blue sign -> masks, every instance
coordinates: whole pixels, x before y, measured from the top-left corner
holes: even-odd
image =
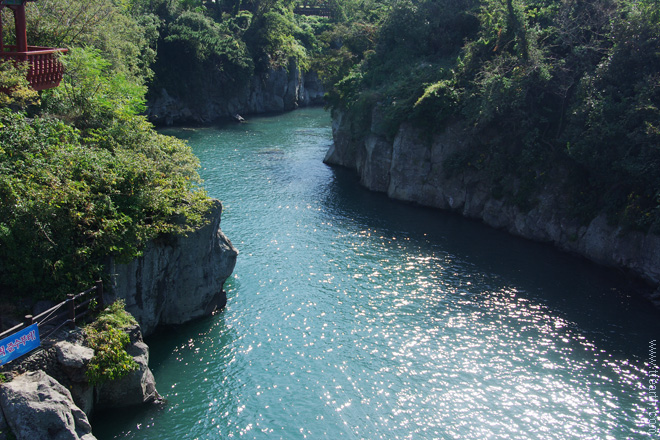
[[[5,364],[21,356],[26,354],[40,346],[38,324],[34,324],[4,339],[0,340],[0,365]]]

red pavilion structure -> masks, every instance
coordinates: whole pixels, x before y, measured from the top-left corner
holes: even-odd
[[[65,53],[68,49],[29,46],[27,40],[25,6],[27,2],[32,0],[0,0],[0,12],[5,8],[10,9],[13,13],[15,25],[15,45],[5,45],[2,38],[2,18],[0,14],[0,61],[11,60],[15,62],[27,62],[29,66],[27,79],[33,89],[37,91],[57,87],[61,81],[64,69],[57,56],[58,53]]]

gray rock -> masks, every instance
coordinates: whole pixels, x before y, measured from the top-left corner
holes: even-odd
[[[9,432],[9,428],[4,416],[4,414],[0,406],[0,440],[7,440]]]
[[[74,401],[79,408],[88,415],[92,412],[94,403],[93,388],[89,383],[85,373],[88,365],[94,354],[94,350],[80,344],[76,344],[66,341],[62,341],[55,344],[56,357],[61,374],[57,376],[62,383],[66,383]]]
[[[151,402],[159,398],[157,391],[154,377],[148,366],[149,356],[149,350],[147,345],[143,342],[139,327],[136,327],[128,331],[131,337],[131,344],[125,348],[126,350],[138,364],[139,368],[136,370],[119,379],[103,383],[97,386],[96,394],[97,398],[95,409],[119,408],[138,405]]]
[[[157,124],[170,125],[189,122],[194,123],[208,123],[217,120],[230,118],[237,113],[244,115],[249,114],[285,111],[308,105],[321,105],[324,101],[324,90],[316,72],[301,73],[294,61],[287,68],[283,67],[271,69],[264,73],[254,76],[241,87],[234,91],[232,96],[227,96],[226,90],[214,89],[205,90],[203,99],[191,103],[187,96],[174,96],[164,89],[147,104],[147,115],[150,121]]]
[[[75,381],[82,381],[86,380],[84,373],[86,371],[86,367],[94,356],[94,349],[77,344],[73,344],[67,341],[59,341],[55,346],[58,361],[69,377]]]
[[[91,433],[91,427],[85,413],[75,405],[69,392],[66,388],[42,371],[27,373],[17,377],[12,381],[0,386],[0,406],[12,431],[18,440],[50,439],[55,440],[94,440],[95,438]]]
[[[334,111],[332,124],[334,143],[327,152],[324,162],[354,169],[360,177],[361,184],[374,191],[386,190],[389,197],[432,207],[456,211],[467,217],[477,218],[492,226],[529,239],[552,243],[560,249],[578,254],[604,265],[626,269],[655,285],[660,285],[660,236],[625,230],[608,225],[605,216],[596,217],[586,228],[564,213],[567,204],[564,200],[560,182],[566,181],[560,169],[547,179],[548,183],[543,193],[537,195],[538,200],[529,211],[523,212],[506,198],[494,196],[492,185],[488,178],[488,158],[483,156],[470,159],[476,162],[446,172],[446,166],[458,151],[469,151],[471,143],[475,141],[467,129],[459,123],[450,124],[443,132],[431,138],[409,124],[401,124],[393,141],[388,141],[382,136],[384,124],[377,105],[371,113],[370,133],[360,133],[353,120],[342,112]],[[515,193],[521,184],[512,178],[508,189]]]
[[[167,241],[151,242],[144,251],[143,256],[127,264],[118,264],[112,260],[108,266],[112,282],[112,288],[107,299],[112,300],[123,298],[126,303],[126,310],[137,319],[145,336],[153,333],[157,326],[180,324],[196,318],[209,315],[226,304],[226,297],[223,287],[225,281],[231,274],[234,268],[238,252],[220,229],[222,206],[219,201],[215,201],[209,214],[210,223],[185,237],[174,237]]]

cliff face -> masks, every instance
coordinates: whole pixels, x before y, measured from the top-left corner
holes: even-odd
[[[223,287],[225,281],[231,274],[234,268],[238,252],[220,229],[222,206],[219,201],[215,201],[209,213],[210,223],[185,237],[174,237],[167,241],[156,241],[149,244],[144,251],[143,256],[127,264],[118,264],[113,261],[107,266],[112,282],[108,300],[123,298],[126,303],[126,310],[138,320],[144,335],[149,335],[160,325],[169,325],[180,324],[199,317],[206,316],[225,305],[226,297]]]
[[[184,123],[207,123],[220,119],[233,117],[237,114],[241,115],[285,111],[292,110],[298,107],[323,104],[324,91],[320,80],[315,72],[301,73],[294,63],[288,68],[272,69],[265,73],[253,77],[245,87],[232,93],[228,100],[226,90],[206,90],[206,99],[193,103],[188,103],[181,97],[172,96],[167,90],[162,89],[157,97],[148,103],[147,116],[154,123],[158,125],[168,125]]]
[[[603,265],[625,269],[655,285],[660,286],[660,236],[625,230],[609,225],[604,215],[599,215],[587,225],[580,224],[570,213],[561,186],[564,179],[559,168],[554,176],[549,176],[541,194],[537,194],[530,210],[523,211],[516,204],[495,192],[487,174],[488,163],[459,167],[447,166],[456,157],[456,153],[469,148],[471,134],[459,124],[450,125],[442,134],[431,137],[409,125],[402,125],[392,142],[377,133],[374,122],[366,136],[357,133],[352,120],[339,112],[335,112],[333,119],[334,144],[325,156],[325,162],[352,168],[358,173],[362,185],[372,190],[386,193],[392,198],[441,209],[456,211],[467,217],[477,218],[494,227],[504,229],[513,234],[538,241],[549,242],[564,250],[578,254]],[[378,121],[378,111],[374,110],[371,120]],[[522,183],[514,180],[509,184],[514,188]],[[660,297],[660,287],[655,295]]]

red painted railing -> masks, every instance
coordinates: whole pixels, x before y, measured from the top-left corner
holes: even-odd
[[[29,62],[29,69],[27,79],[33,89],[37,91],[57,87],[62,79],[64,69],[56,54],[60,53],[65,54],[68,49],[32,46],[28,46],[28,52],[16,52],[16,46],[4,46],[10,51],[0,52],[0,58],[6,59],[10,59],[21,62]]]

